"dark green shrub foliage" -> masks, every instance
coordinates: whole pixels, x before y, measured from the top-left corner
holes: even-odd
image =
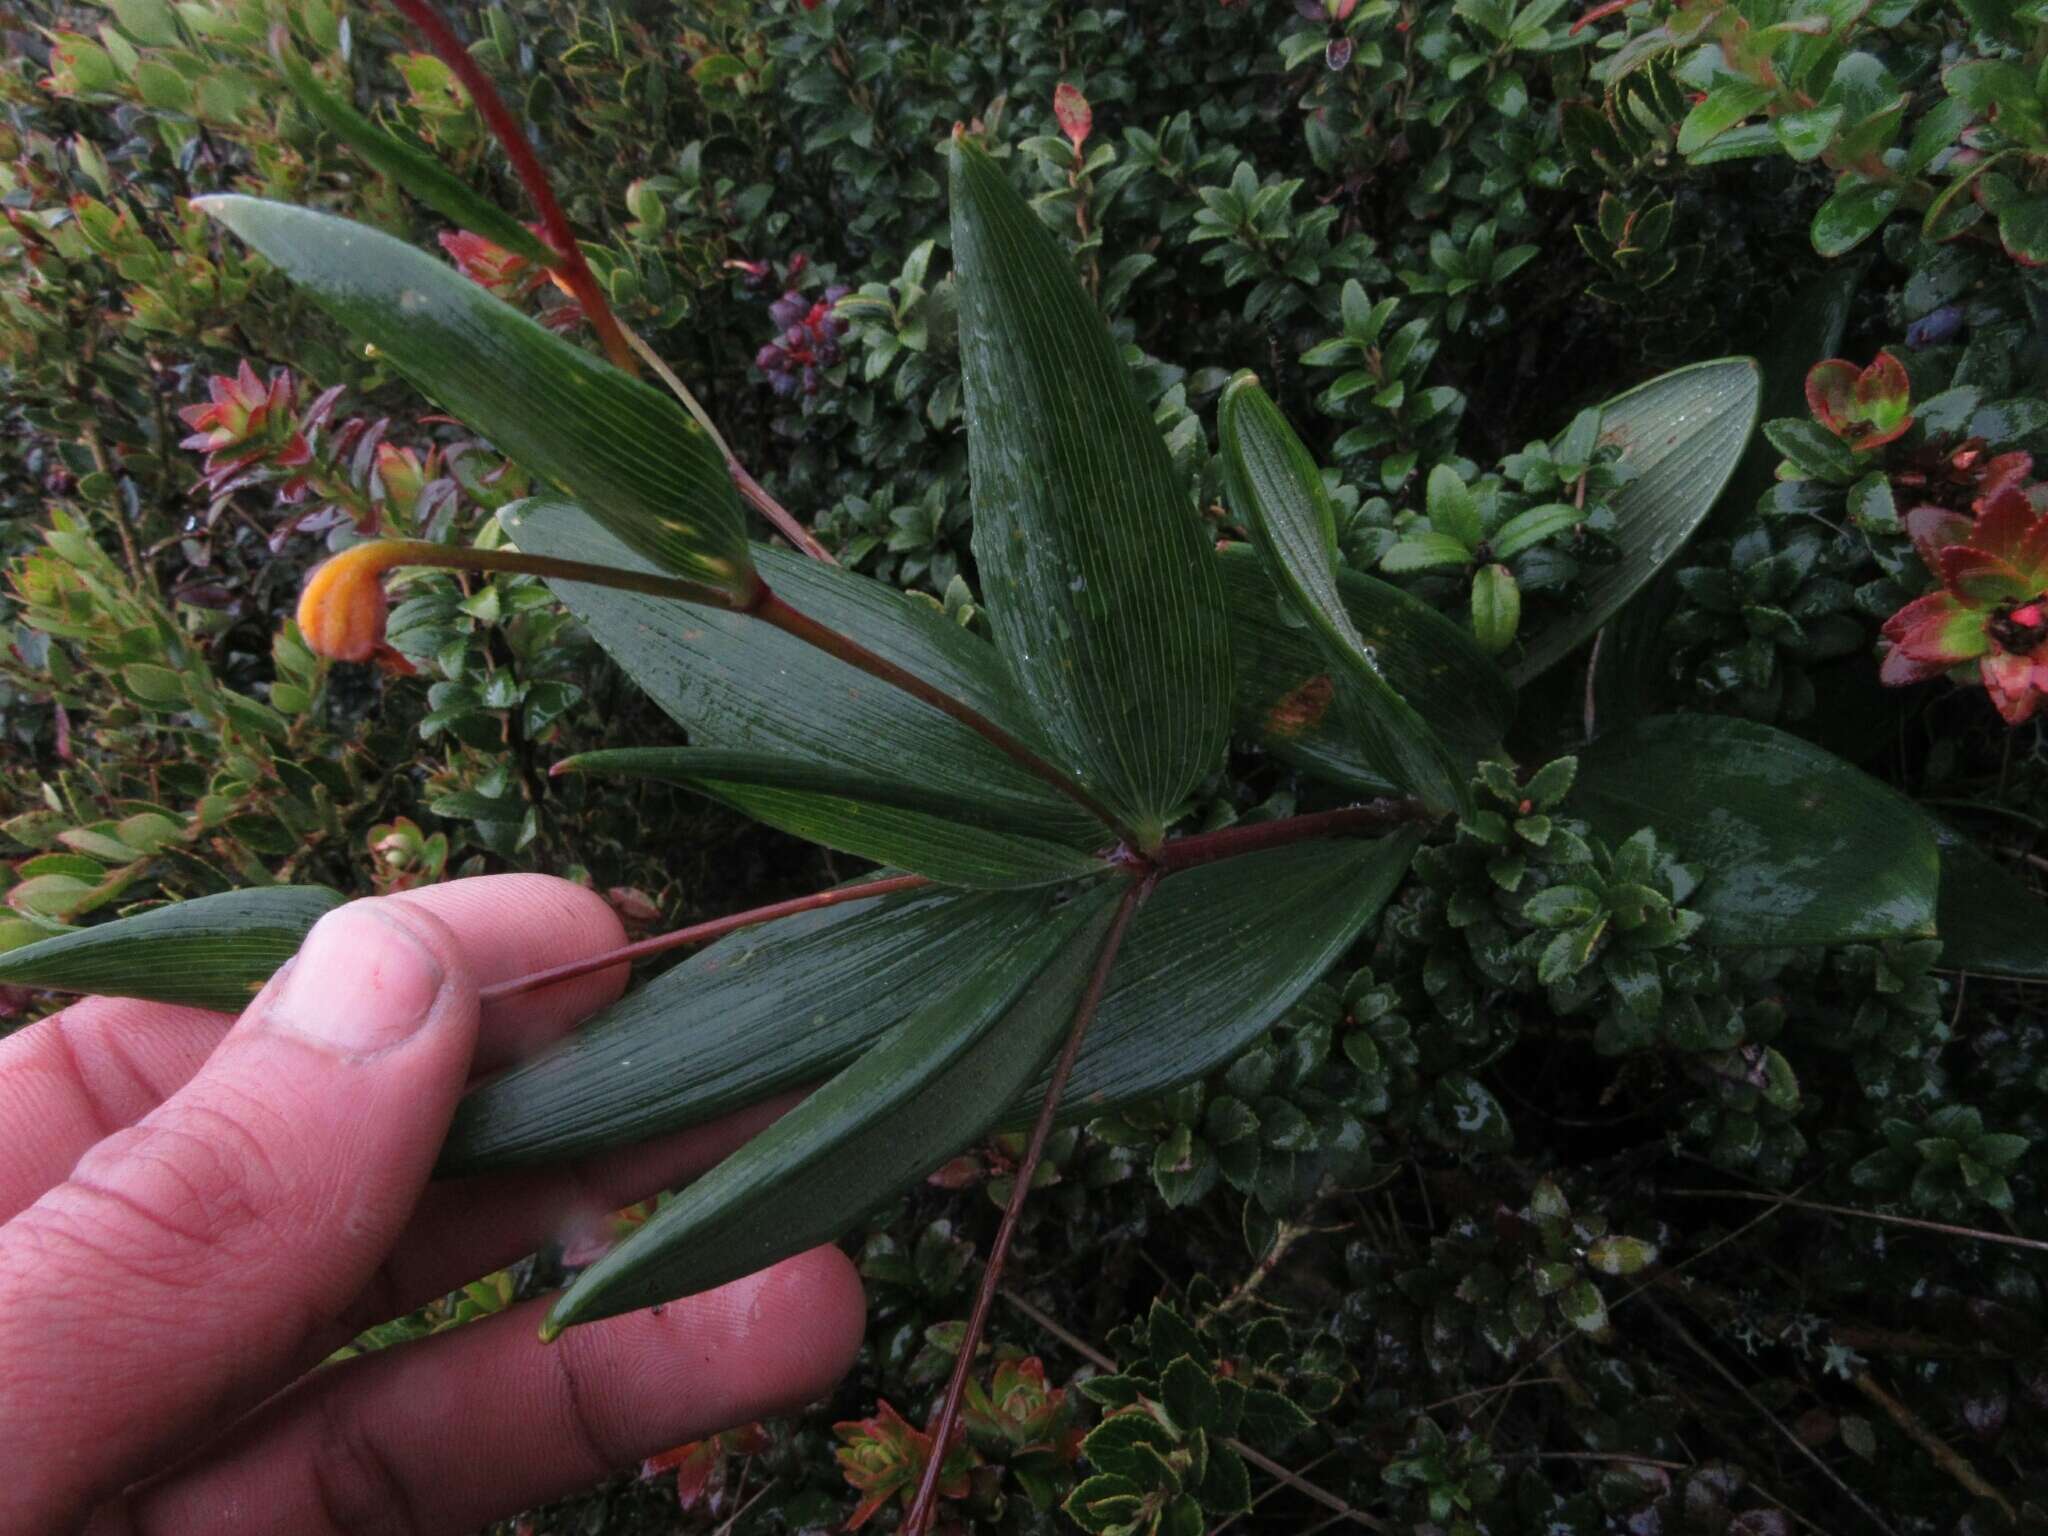
[[[988,887],[1099,875],[1075,809],[1000,759],[939,810],[840,715],[774,724],[812,779],[759,780],[695,678],[746,664],[735,615],[652,661],[621,637],[674,623],[670,600],[578,587],[570,602],[503,552],[659,563],[739,509],[722,447],[864,584],[757,550],[774,590],[873,614],[997,696],[1006,648],[1087,661],[1087,604],[1020,606],[1018,559],[988,556],[1003,460],[968,443],[1049,361],[991,345],[989,283],[1017,229],[960,240],[946,147],[957,124],[987,149],[956,185],[1046,228],[1111,340],[1069,368],[1125,399],[1133,497],[1162,508],[1205,663],[1141,697],[1188,729],[1174,784],[1089,782],[1136,833],[1243,835],[1385,795],[1420,804],[1416,832],[1275,850],[1166,879],[1110,985],[1101,1028],[1042,1162],[939,1482],[942,1520],[985,1531],[1303,1531],[1327,1520],[1454,1533],[1987,1532],[2048,1522],[2042,1203],[2048,930],[2034,887],[2048,852],[2048,487],[2048,14],[2014,0],[1658,0],[1572,12],[1559,0],[989,0],[500,0],[455,18],[539,147],[596,287],[701,403],[722,444],[650,388],[632,409],[668,465],[648,505],[688,483],[693,534],[545,499],[587,465],[560,444],[456,419],[399,334],[376,349],[192,200],[238,192],[371,224],[532,317],[600,369],[604,350],[467,91],[388,9],[326,0],[128,0],[0,12],[0,550],[9,566],[0,672],[0,1018],[47,1013],[61,985],[148,990],[193,911],[129,951],[27,945],[192,898],[283,884],[364,894],[491,869],[543,868],[605,889],[637,932],[765,904],[916,853],[909,821],[968,829],[925,874]],[[773,1532],[896,1522],[935,1450],[928,1426],[1023,1155],[1032,1092],[848,1234],[870,1288],[869,1350],[832,1403],[676,1452],[532,1528]],[[309,566],[378,533],[446,555],[395,577],[376,668],[323,662],[288,617]],[[908,993],[944,982],[1000,1015],[1004,957],[1109,919],[1037,888],[990,891],[926,971],[873,971]],[[496,1310],[683,1221],[716,1182],[364,1337],[372,1349]],[[268,970],[324,898],[256,896],[264,932],[205,974],[216,1002]],[[462,204],[394,179],[309,84],[451,172]],[[831,1076],[922,994],[787,1058],[787,1083]],[[746,1063],[717,1084],[642,1096],[684,1119],[776,1087]],[[897,843],[859,842],[820,785],[878,800]],[[1033,745],[1084,756],[1107,716],[1050,727],[1017,705]],[[1107,582],[1116,564],[1069,521],[1058,558]],[[519,1119],[480,1100],[458,1160]],[[1228,990],[1234,946],[1267,953],[1272,976]],[[680,1008],[701,977],[684,962],[644,1011]],[[1229,903],[1283,877],[1265,930]],[[1047,666],[1018,676],[1035,706],[1072,692]],[[1044,457],[1008,464],[1021,502],[1050,479]],[[1317,963],[1280,978],[1281,928]]]

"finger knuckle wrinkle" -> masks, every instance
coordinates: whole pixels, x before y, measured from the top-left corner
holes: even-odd
[[[574,1444],[586,1461],[591,1477],[602,1477],[635,1459],[635,1453],[618,1424],[609,1421],[603,1410],[611,1395],[603,1389],[602,1345],[591,1341],[600,1331],[570,1329],[546,1351],[555,1364],[561,1386],[564,1416]]]
[[[315,1445],[309,1468],[313,1495],[327,1530],[343,1536],[419,1536],[422,1530],[408,1485],[374,1431],[337,1393],[323,1397]]]
[[[88,1202],[109,1204],[123,1212],[113,1229],[116,1234],[137,1226],[136,1238],[150,1247],[263,1248],[273,1243],[278,1215],[289,1203],[290,1190],[264,1142],[235,1117],[195,1106],[174,1123],[140,1126],[108,1138],[81,1158],[68,1185]]]

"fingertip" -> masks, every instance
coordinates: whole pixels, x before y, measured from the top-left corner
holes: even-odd
[[[759,1344],[763,1391],[779,1406],[792,1408],[825,1395],[852,1367],[865,1337],[865,1299],[863,1286],[854,1262],[836,1246],[825,1245],[794,1256],[732,1286],[735,1291],[747,1292],[748,1319]]]

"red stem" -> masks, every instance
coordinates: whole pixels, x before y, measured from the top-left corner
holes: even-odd
[[[436,56],[456,74],[475,102],[491,133],[500,143],[540,217],[546,241],[561,256],[561,277],[596,331],[614,365],[636,377],[640,366],[585,260],[568,219],[554,195],[546,173],[517,119],[449,22],[429,0],[391,0],[397,10],[419,31]]]
[[[1376,800],[1366,805],[1226,828],[1220,831],[1183,838],[1164,844],[1152,857],[1152,862],[1168,873],[1269,848],[1321,837],[1386,831],[1399,826],[1430,820],[1427,812],[1415,800]]]
[[[744,498],[751,504],[801,552],[816,560],[835,567],[838,563],[811,532],[765,490],[736,458],[728,457],[727,464],[730,475]]]
[[[1083,1040],[1098,1008],[1131,918],[1159,879],[1155,873],[1129,883],[1077,1008],[1071,1029],[1054,1067],[1048,1089],[1015,1176],[1013,1188],[994,1240],[940,1410],[930,1432],[932,1451],[919,1488],[902,1528],[902,1536],[924,1536],[932,1517],[947,1447],[954,1432],[965,1387],[999,1287],[1006,1257]]]
[[[811,894],[712,920],[633,943],[599,955],[567,963],[494,984],[479,991],[480,1002],[490,1003],[673,949],[717,938],[734,931],[791,915],[924,887],[932,883],[924,876],[906,875]]]
[[[1128,843],[1134,841],[1112,812],[1083,786],[993,721],[921,678],[797,610],[764,586],[760,600],[747,611],[754,617],[919,699],[983,737],[1017,764],[1080,805]]]

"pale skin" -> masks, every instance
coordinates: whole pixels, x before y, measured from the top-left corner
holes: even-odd
[[[550,877],[507,874],[351,904],[322,920],[295,961],[240,1016],[115,999],[83,1001],[0,1042],[0,1462],[0,1536],[440,1535],[571,1492],[662,1449],[820,1397],[851,1364],[863,1335],[861,1283],[843,1253],[821,1247],[715,1292],[536,1340],[544,1300],[419,1342],[314,1371],[363,1327],[415,1308],[609,1210],[703,1169],[781,1111],[782,1103],[579,1166],[431,1184],[428,1177],[455,1103],[471,1078],[533,1051],[623,990],[623,969],[589,975],[479,1009],[478,987],[609,950],[624,940],[616,917],[597,895]]]

